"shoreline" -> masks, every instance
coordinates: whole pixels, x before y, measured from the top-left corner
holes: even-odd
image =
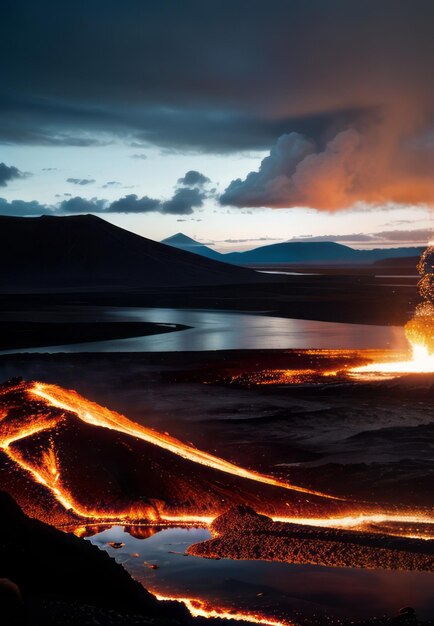
[[[42,348],[81,343],[124,339],[186,330],[191,327],[181,324],[171,324],[147,322],[76,322],[72,323],[62,322],[40,322],[26,321],[20,322],[0,321],[0,350],[24,350],[28,348]]]

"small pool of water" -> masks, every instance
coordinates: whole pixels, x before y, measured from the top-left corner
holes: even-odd
[[[89,537],[91,542],[107,552],[126,568],[129,573],[147,588],[163,596],[199,599],[224,608],[250,613],[259,612],[268,617],[312,624],[326,623],[339,624],[341,619],[358,619],[395,615],[402,606],[409,605],[415,608],[419,619],[431,619],[434,615],[434,573],[340,568],[255,561],[210,560],[186,555],[187,546],[207,539],[211,535],[206,528],[134,529],[135,537],[119,525]],[[117,549],[109,546],[113,542],[125,544]]]

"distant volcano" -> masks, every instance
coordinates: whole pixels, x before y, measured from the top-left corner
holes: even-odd
[[[222,261],[226,260],[224,255],[193,239],[182,233],[178,233],[174,235],[162,240],[161,243],[189,252],[212,259]]]
[[[86,520],[161,521],[205,520],[216,516],[236,504],[248,505],[263,513],[299,516],[346,512],[355,505],[329,497],[246,469],[187,445],[169,436],[138,425],[119,414],[86,400],[74,392],[50,385],[17,381],[0,386],[0,488],[10,493],[29,515],[59,525]]]

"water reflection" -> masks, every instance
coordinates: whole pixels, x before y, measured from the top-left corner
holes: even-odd
[[[254,561],[211,560],[185,556],[185,551],[190,544],[208,539],[210,533],[206,528],[196,529],[175,528],[163,530],[143,540],[130,535],[118,525],[89,538],[93,543],[106,550],[146,587],[152,589],[161,595],[197,598],[219,605],[248,612],[258,611],[270,617],[297,619],[302,615],[304,623],[323,623],[316,621],[322,616],[335,617],[326,623],[340,623],[338,619],[347,618],[353,619],[395,614],[402,604],[414,606],[420,619],[429,619],[434,613],[434,598],[432,594],[434,574],[426,572],[417,572],[331,568],[316,566]],[[122,548],[114,549],[109,546],[109,541],[126,544]]]
[[[94,352],[179,351],[195,351],[241,349],[308,349],[312,348],[349,349],[391,348],[400,350],[408,348],[403,329],[399,327],[335,323],[283,318],[264,315],[206,310],[167,309],[163,308],[122,308],[102,307],[89,313],[89,321],[138,321],[173,324],[182,324],[193,327],[186,330],[151,336],[26,349],[18,352],[77,352],[90,351]],[[65,308],[56,312],[56,319],[60,321],[73,319],[73,311]],[[86,321],[86,316],[81,311],[80,321]],[[5,351],[3,354],[17,351]]]

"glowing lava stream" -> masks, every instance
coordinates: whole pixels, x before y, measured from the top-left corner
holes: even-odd
[[[169,450],[185,458],[222,471],[262,483],[270,484],[301,492],[322,496],[323,494],[291,485],[261,474],[241,468],[224,460],[186,445],[168,435],[163,435],[134,423],[121,415],[99,406],[79,396],[76,392],[65,390],[56,386],[37,383],[27,392],[45,400],[55,407],[74,413],[86,423],[126,433]],[[88,509],[79,504],[62,484],[54,453],[49,452],[45,453],[43,467],[38,467],[29,463],[10,444],[55,426],[57,421],[49,420],[43,424],[28,426],[1,441],[0,446],[8,455],[14,461],[33,476],[36,481],[49,489],[64,508],[72,511],[83,519],[113,522],[130,522],[134,519],[147,519],[155,523],[162,522],[173,524],[211,524],[217,515],[171,515],[159,514],[158,518],[149,518],[149,512],[132,509],[121,512],[111,513]],[[398,522],[413,524],[434,524],[434,519],[424,515],[415,515],[387,513],[371,513],[357,514],[331,518],[309,518],[278,516],[271,518],[275,521],[304,525],[334,528],[362,528],[365,524],[376,523]],[[334,500],[333,495],[323,496]]]
[[[31,395],[42,398],[55,407],[75,413],[83,422],[96,426],[118,431],[140,439],[170,451],[186,459],[227,473],[258,482],[276,486],[286,489],[335,500],[343,499],[281,481],[265,475],[240,467],[213,455],[184,444],[180,441],[168,435],[162,434],[132,422],[124,416],[85,399],[72,390],[65,390],[54,385],[35,383],[34,387],[28,391]]]
[[[267,626],[295,626],[293,622],[282,621],[275,619],[263,616],[258,613],[244,613],[234,611],[220,607],[214,607],[201,600],[188,598],[163,596],[151,590],[150,591],[156,599],[162,601],[177,601],[183,603],[187,608],[193,617],[216,618],[238,621],[248,622],[260,624]]]
[[[368,513],[364,514],[358,514],[339,517],[309,518],[266,515],[276,522],[326,528],[342,529],[351,528],[362,531],[366,525],[375,524],[392,523],[415,524],[429,524],[434,525],[434,518],[427,515],[416,515],[385,513]],[[204,524],[208,526],[216,519],[216,516],[169,516],[161,515],[161,519],[168,523],[179,524]],[[409,535],[399,534],[402,536],[421,539],[427,538],[422,534],[415,534],[413,530]],[[382,530],[383,533],[393,535],[394,533],[387,530]]]
[[[434,373],[434,354],[430,354],[426,346],[412,343],[412,359],[408,361],[377,363],[372,363],[368,365],[352,368],[349,371],[350,374],[362,374],[366,373],[379,374],[398,374],[402,373],[406,374],[417,373]]]
[[[406,523],[411,524],[434,524],[434,519],[428,516],[418,515],[414,515],[377,513],[371,514],[360,514],[331,518],[300,518],[276,516],[272,517],[273,521],[291,524],[298,524],[318,527],[331,528],[360,528],[368,524],[378,524],[390,522]]]

